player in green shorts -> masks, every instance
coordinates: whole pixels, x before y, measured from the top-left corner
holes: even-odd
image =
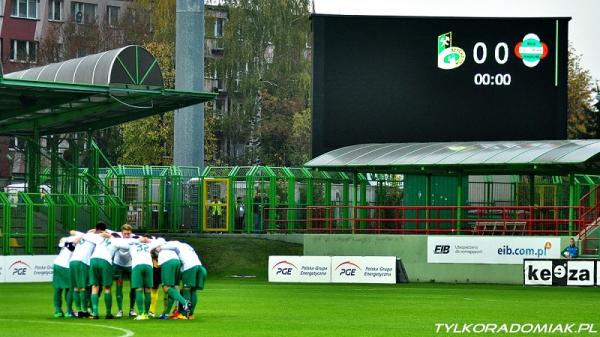
[[[151,295],[150,290],[153,286],[153,266],[152,262],[151,251],[162,244],[165,240],[151,240],[147,237],[143,237],[138,240],[134,240],[127,243],[120,242],[115,245],[121,249],[129,249],[132,260],[132,277],[131,286],[136,289],[136,303],[139,314],[135,319],[138,320],[147,320],[151,301]]]
[[[181,278],[181,263],[175,251],[171,250],[162,250],[160,246],[155,249],[158,253],[158,263],[161,269],[161,279],[165,296],[167,299],[167,303],[163,312],[159,319],[169,319],[169,313],[175,301],[179,302],[184,309],[191,306],[181,294],[178,288]],[[188,318],[178,313],[170,318],[181,319],[186,319]]]
[[[203,290],[207,276],[207,271],[202,265],[198,256],[190,245],[177,241],[171,241],[161,246],[161,250],[174,250],[177,254],[182,264],[183,297],[188,301],[191,302],[191,307],[187,308],[186,313],[189,319],[194,319],[194,311],[198,301],[197,294],[197,290]]]
[[[71,282],[69,264],[71,257],[79,238],[72,236],[70,237],[65,237],[60,239],[59,243],[60,251],[53,263],[53,277],[54,299],[54,304],[55,310],[54,317],[72,317],[73,315],[72,307],[73,297],[73,290],[71,286]],[[62,308],[62,295],[63,289],[65,293],[66,309],[66,313],[63,313]]]
[[[114,278],[116,285],[116,298],[118,309],[116,316],[118,318],[123,317],[123,284],[125,279],[131,280],[131,273],[132,269],[131,264],[131,257],[128,249],[119,249],[115,254],[113,260],[114,274]],[[129,293],[129,317],[135,317],[137,315],[134,309],[136,293],[134,289],[130,286]],[[132,227],[128,224],[122,225],[120,234],[123,239],[138,238],[132,234]]]
[[[95,244],[92,242],[83,238],[85,234],[77,231],[71,231],[70,234],[80,238],[72,254],[69,265],[71,280],[71,284],[74,289],[74,301],[77,311],[77,317],[80,318],[90,316],[86,310],[89,297],[86,290],[89,285],[88,281],[89,277],[89,266],[91,256],[95,248]],[[96,235],[106,230],[106,225],[103,223],[98,223],[94,229],[86,234],[90,234]]]
[[[97,234],[93,233],[86,234],[83,238],[94,243],[95,248],[90,261],[90,273],[89,278],[92,285],[92,307],[93,311],[92,316],[93,319],[99,319],[98,309],[100,288],[104,290],[104,298],[106,310],[106,319],[113,319],[114,317],[111,312],[112,304],[112,294],[111,289],[113,281],[113,258],[117,249],[115,245],[117,241],[123,241],[117,233],[102,232]]]

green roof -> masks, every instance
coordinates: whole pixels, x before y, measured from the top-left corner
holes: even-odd
[[[496,174],[507,173],[548,174],[557,175],[565,173],[600,173],[600,140],[588,140],[515,141],[489,142],[449,142],[415,143],[363,144],[345,147],[331,151],[306,162],[305,167],[332,170],[375,172],[422,173],[450,173],[461,172],[467,174]]]
[[[0,135],[30,135],[36,127],[42,135],[83,131],[98,129],[209,101],[215,98],[216,93],[198,92],[188,92],[165,89],[162,74],[156,60],[148,51],[138,46],[125,47],[81,58],[7,74],[0,76]]]

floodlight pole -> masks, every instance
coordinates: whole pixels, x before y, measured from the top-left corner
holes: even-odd
[[[204,73],[204,0],[176,0],[176,78],[175,85],[177,90],[190,91],[203,91]],[[204,113],[203,104],[196,105],[177,110],[174,119],[174,165],[181,166],[192,166],[199,167],[201,171],[204,167]]]

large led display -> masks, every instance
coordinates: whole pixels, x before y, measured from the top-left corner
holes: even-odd
[[[464,18],[442,17],[389,17],[313,15],[313,156],[347,145],[363,143],[400,142],[531,140],[566,139],[568,18]]]

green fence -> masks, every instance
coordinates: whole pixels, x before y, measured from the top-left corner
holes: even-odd
[[[101,220],[113,228],[118,228],[124,223],[131,223],[137,232],[182,232],[259,233],[304,231],[323,226],[313,221],[327,221],[331,229],[369,229],[376,224],[364,219],[397,217],[393,210],[378,210],[351,207],[374,205],[424,206],[457,205],[457,183],[454,177],[410,176],[395,174],[372,174],[316,171],[300,168],[256,166],[207,167],[202,171],[196,167],[162,166],[128,166],[121,165],[102,168],[80,168],[75,171],[60,167],[44,171],[40,180],[49,187],[50,193],[0,192],[0,251],[4,254],[27,254],[54,253],[57,241],[71,229],[87,230]],[[461,204],[479,206],[529,205],[550,206],[568,205],[570,181],[568,177],[534,177],[533,185],[529,176],[473,177],[463,180]],[[573,178],[575,196],[581,196],[600,183],[600,177],[578,175]],[[418,218],[427,218],[427,214],[419,214]],[[56,192],[65,189],[67,193]]]
[[[76,195],[29,193],[20,192],[7,194],[8,193],[0,192],[1,249],[3,255],[14,254],[53,254],[59,239],[72,229],[86,230],[92,227],[99,221],[105,222],[109,225],[115,227],[122,223],[121,215],[124,210],[124,205],[115,197],[103,195]]]

